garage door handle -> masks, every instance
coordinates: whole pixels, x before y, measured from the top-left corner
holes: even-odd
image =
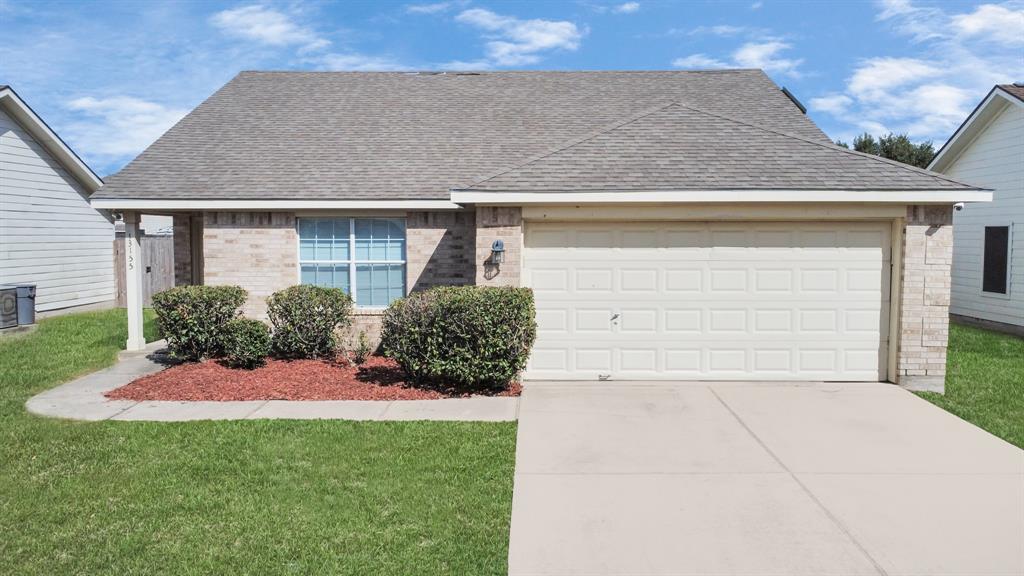
[[[614,321],[619,318],[620,314],[618,313],[614,313],[611,318],[612,321]]]

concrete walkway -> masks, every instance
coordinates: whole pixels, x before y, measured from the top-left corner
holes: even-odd
[[[1024,452],[895,386],[884,384],[572,384],[530,383],[521,400],[509,558],[510,574],[779,575],[1019,575],[1024,573]]]
[[[118,363],[110,368],[93,373],[37,395],[25,403],[29,412],[43,416],[83,420],[183,421],[196,420],[285,419],[404,420],[473,421],[514,421],[517,417],[519,398],[497,397],[479,397],[433,400],[389,401],[207,401],[197,402],[108,400],[103,394],[126,384],[142,376],[160,371],[165,367],[156,353],[162,346],[161,342],[151,343],[143,353],[122,353]]]

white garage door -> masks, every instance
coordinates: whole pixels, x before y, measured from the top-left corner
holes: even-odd
[[[528,223],[525,237],[524,283],[535,290],[539,331],[525,377],[532,379],[653,379],[878,381],[884,379],[887,347],[890,271],[890,224],[883,222],[775,223],[662,223]]]

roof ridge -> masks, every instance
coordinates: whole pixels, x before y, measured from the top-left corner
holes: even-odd
[[[823,148],[873,160],[922,175],[931,177],[955,184],[971,188],[975,187],[947,177],[941,174],[897,161],[875,155],[848,149],[831,143],[827,144],[813,140],[747,122],[680,103],[681,107],[689,109],[699,113],[785,137],[818,146]]]
[[[571,140],[555,146],[532,156],[508,168],[503,168],[487,175],[473,180],[467,185],[460,187],[453,187],[453,189],[469,188],[483,183],[528,165],[606,133],[636,121],[672,106],[679,105],[678,101],[673,100],[643,109],[627,117],[593,130]]]

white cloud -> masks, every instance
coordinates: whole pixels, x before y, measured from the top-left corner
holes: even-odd
[[[921,7],[908,0],[886,0],[879,3],[878,20],[887,24],[896,34],[908,37],[917,44],[914,57],[877,57],[858,61],[847,79],[845,92],[810,99],[812,109],[828,114],[851,127],[878,134],[886,131],[904,132],[916,140],[930,139],[940,142],[950,135],[994,84],[1009,82],[1024,75],[1024,64],[1020,57],[1020,48],[1024,43],[1024,3],[981,4],[969,12],[960,13],[933,6]]]
[[[774,72],[797,78],[801,75],[797,68],[803,63],[802,59],[781,58],[778,54],[791,48],[790,44],[776,40],[771,40],[764,42],[751,42],[743,45],[733,53],[733,58],[736,63],[743,67],[763,69],[767,72]]]
[[[330,53],[319,57],[315,60],[319,65],[320,69],[328,71],[406,71],[412,68],[388,57],[367,55],[358,53]]]
[[[689,69],[708,69],[725,68],[729,67],[728,63],[722,61],[699,53],[688,56],[675,59],[671,64],[675,67]]]
[[[841,114],[846,112],[848,108],[853,102],[852,98],[841,94],[834,94],[810,99],[810,106],[812,110],[818,110],[832,114]]]
[[[805,61],[801,58],[789,58],[781,57],[780,52],[793,48],[790,44],[774,39],[769,39],[762,42],[746,42],[734,50],[730,61],[700,53],[694,54],[672,60],[672,66],[679,68],[702,69],[727,68],[758,68],[767,72],[797,78],[801,76],[800,67]],[[707,33],[721,35],[732,34],[731,27],[694,28],[691,34]]]
[[[538,19],[524,20],[509,16],[500,15],[485,9],[474,8],[462,12],[456,17],[457,21],[482,29],[488,39],[486,45],[487,57],[495,64],[501,66],[513,66],[540,62],[542,52],[559,49],[572,51],[577,50],[585,33],[574,23],[567,21],[554,21]]]
[[[329,41],[320,37],[313,31],[294,22],[287,14],[259,5],[251,5],[217,12],[210,19],[212,24],[231,36],[254,41],[273,46],[298,46],[305,51],[320,49],[330,45]]]
[[[438,65],[437,69],[448,71],[481,71],[491,69],[493,66],[488,60],[476,60],[470,61],[454,60]]]
[[[75,148],[88,151],[89,155],[108,159],[134,156],[146,148],[186,114],[188,109],[172,107],[128,96],[116,96],[105,98],[83,97],[69,101],[64,107],[77,114],[64,131]]]
[[[753,10],[758,10],[763,6],[763,2],[759,0],[750,5],[750,9]]]
[[[910,58],[894,58],[884,57],[868,59],[860,63],[848,81],[848,88],[858,99],[874,101],[883,100],[888,97],[892,89],[937,76],[939,70],[930,64],[921,60]]]
[[[696,35],[707,34],[719,36],[734,36],[748,31],[748,27],[729,25],[717,25],[713,26],[699,26],[690,30],[687,34],[692,35]]]
[[[453,7],[454,2],[447,1],[425,4],[410,4],[405,7],[406,12],[417,14],[433,14],[446,11]]]
[[[973,13],[954,15],[951,20],[954,29],[963,37],[978,37],[1011,46],[1024,45],[1024,8],[1014,10],[1002,5],[985,4],[978,6]]]
[[[625,14],[637,12],[640,8],[640,2],[627,2],[613,7],[612,11],[616,13],[623,13]]]

